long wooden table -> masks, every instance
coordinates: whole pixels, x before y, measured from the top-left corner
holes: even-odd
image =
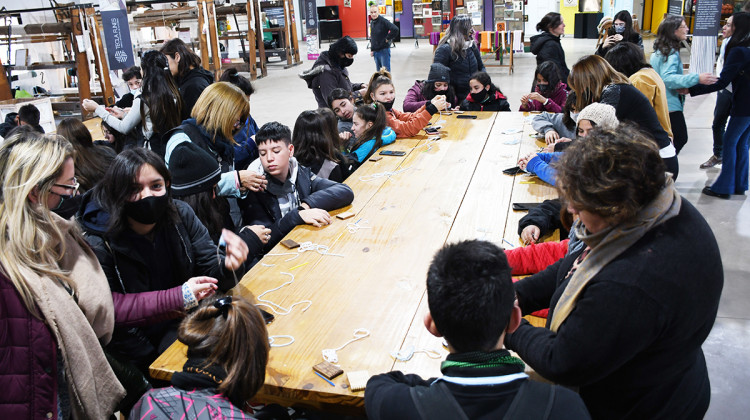
[[[431,121],[442,126],[440,141],[430,141],[425,134],[398,140],[386,149],[407,151],[404,157],[385,156],[377,162],[367,162],[346,181],[356,193],[353,205],[333,212],[353,211],[357,216],[343,221],[335,218],[331,225],[321,228],[304,225],[294,229],[287,237],[301,243],[308,241],[329,247],[328,256],[315,251],[300,252],[277,246],[244,276],[232,292],[252,299],[294,278],[294,282],[262,297],[288,309],[295,302],[310,300],[311,305],[296,305],[287,316],[278,314],[268,329],[270,336],[288,335],[295,339],[291,345],[272,348],[264,387],[256,398],[260,402],[300,405],[327,410],[362,413],[364,392],[350,392],[345,374],[334,379],[334,387],[314,374],[312,366],[323,361],[322,350],[336,348],[351,340],[356,329],[367,329],[371,335],[352,343],[337,352],[339,364],[345,372],[365,370],[371,375],[396,369],[426,377],[438,376],[440,362],[448,354],[440,339],[432,336],[423,328],[422,319],[427,310],[425,283],[427,268],[435,252],[446,243],[473,238],[485,239],[507,248],[507,242],[520,245],[517,233],[518,220],[525,214],[511,211],[511,202],[538,202],[556,195],[554,188],[529,175],[507,176],[501,170],[515,165],[519,157],[543,145],[531,138],[532,129],[524,113],[479,113],[477,119],[457,119],[455,115],[435,115]],[[185,363],[186,347],[177,341],[151,365],[150,372],[153,377],[166,380]],[[390,353],[411,346],[418,350],[434,350],[440,358],[431,358],[419,351],[407,362],[396,361]],[[289,339],[275,338],[275,344],[287,343]]]

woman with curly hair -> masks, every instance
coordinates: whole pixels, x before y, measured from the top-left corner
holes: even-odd
[[[515,283],[518,302],[524,315],[546,307],[550,308],[546,327],[535,327],[526,322],[506,338],[506,347],[515,351],[535,371],[550,381],[578,388],[592,418],[620,419],[629,418],[702,418],[708,407],[711,393],[707,369],[701,346],[714,324],[723,285],[723,270],[718,245],[711,229],[695,207],[679,195],[654,142],[636,129],[620,125],[616,131],[596,128],[583,141],[574,143],[561,158],[557,167],[557,189],[569,212],[579,217],[572,228],[586,246],[542,271]]]

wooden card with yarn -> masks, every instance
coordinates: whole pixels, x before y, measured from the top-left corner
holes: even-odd
[[[342,374],[344,370],[326,361],[325,361],[313,366],[313,370],[314,370],[329,379],[332,379]]]

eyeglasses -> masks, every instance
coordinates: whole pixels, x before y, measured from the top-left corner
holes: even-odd
[[[72,190],[72,193],[68,196],[73,196],[77,195],[80,185],[76,178],[74,176],[73,180],[74,184],[71,185],[67,184],[53,184],[53,186],[58,186],[56,187],[64,188],[70,190]],[[49,191],[52,193],[59,196],[63,196],[63,195],[53,192],[55,191]]]

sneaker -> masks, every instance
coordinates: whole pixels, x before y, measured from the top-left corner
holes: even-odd
[[[722,159],[714,155],[712,155],[708,160],[700,165],[700,169],[706,169],[714,167],[722,164]]]

